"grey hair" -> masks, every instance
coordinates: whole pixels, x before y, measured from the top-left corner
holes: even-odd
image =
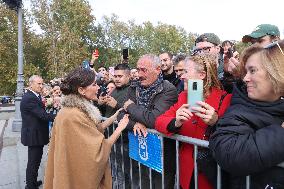
[[[139,58],[139,60],[146,59],[150,60],[155,68],[159,67],[161,65],[161,61],[160,61],[159,57],[153,54],[146,54],[142,56]]]
[[[42,77],[38,75],[32,75],[29,79],[29,86],[33,83],[36,78],[41,78],[42,80]]]

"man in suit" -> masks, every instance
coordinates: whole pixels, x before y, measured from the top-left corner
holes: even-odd
[[[49,143],[49,129],[48,125],[49,121],[53,121],[56,115],[46,113],[44,105],[42,102],[40,94],[42,92],[43,84],[43,80],[39,75],[34,75],[29,78],[29,88],[22,98],[20,106],[22,120],[21,141],[24,146],[28,146],[28,159],[26,171],[26,185],[25,189],[37,189],[42,183],[42,181],[37,181],[38,171],[40,164],[43,152],[43,146]]]

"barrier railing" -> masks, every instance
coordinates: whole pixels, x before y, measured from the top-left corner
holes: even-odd
[[[112,152],[110,157],[110,161],[112,169],[113,181],[113,188],[117,189],[134,188],[153,188],[153,176],[156,175],[155,180],[157,180],[157,172],[151,168],[147,168],[139,162],[138,162],[128,157],[128,142],[125,137],[126,137],[123,133],[113,147]],[[163,141],[165,137],[176,141],[176,169],[175,188],[180,188],[179,173],[179,150],[180,142],[191,144],[194,146],[194,181],[195,185],[194,188],[198,189],[198,166],[197,159],[198,147],[208,148],[208,141],[198,139],[180,135],[175,134],[171,136],[167,136],[153,129],[148,129],[148,132],[158,135],[161,141],[161,162],[163,162],[163,153]],[[221,181],[222,177],[221,173],[221,169],[218,164],[217,169],[217,189],[221,189]],[[161,176],[161,186],[155,187],[156,188],[165,188],[164,183],[165,173],[163,168]],[[107,129],[107,137],[109,137],[112,132],[115,128],[115,123],[113,126]],[[246,178],[246,189],[250,189],[250,178],[248,175]],[[137,171],[134,164],[138,164],[138,179],[137,176]],[[141,187],[146,184],[149,184],[149,186]],[[145,170],[146,172],[149,175],[145,175]],[[144,180],[149,179],[149,182]],[[129,167],[128,166],[128,162],[129,160]]]

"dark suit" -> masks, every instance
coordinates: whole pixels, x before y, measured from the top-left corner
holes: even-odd
[[[28,160],[26,172],[26,180],[27,188],[32,189],[37,188],[37,183],[38,169],[40,165],[41,160],[43,151],[43,146],[49,143],[49,129],[48,125],[49,121],[53,121],[56,115],[46,113],[44,105],[39,97],[38,97],[32,92],[28,90],[24,95],[21,101],[20,107],[22,119],[21,141],[24,146],[28,146]]]

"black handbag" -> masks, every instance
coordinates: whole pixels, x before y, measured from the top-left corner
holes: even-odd
[[[197,162],[198,172],[200,172],[204,174],[207,178],[209,182],[213,185],[214,188],[217,188],[217,164],[215,160],[212,155],[211,150],[210,152],[209,148],[199,147],[198,149],[197,158]],[[208,139],[209,139],[210,135],[216,130],[216,125],[212,126],[208,126],[205,133],[204,137]],[[224,171],[222,169],[222,188],[227,188],[228,184],[227,182],[226,184],[226,178],[230,175]],[[226,92],[225,94],[221,96],[219,104],[218,110],[218,112],[223,101],[227,94]]]

